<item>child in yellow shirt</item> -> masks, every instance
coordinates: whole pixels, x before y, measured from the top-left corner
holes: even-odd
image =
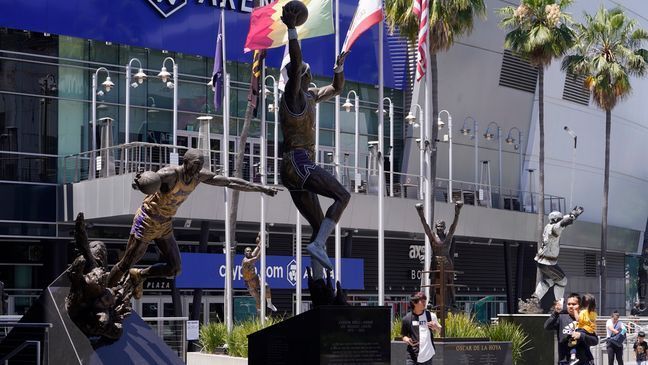
[[[575,331],[596,336],[596,328],[595,321],[597,317],[595,297],[591,294],[585,294],[581,299],[581,310],[579,311],[577,325]],[[572,348],[570,352],[571,353],[570,360],[570,365],[576,364],[580,361],[576,357],[576,348]],[[570,348],[577,345],[577,340],[573,339],[569,343]]]

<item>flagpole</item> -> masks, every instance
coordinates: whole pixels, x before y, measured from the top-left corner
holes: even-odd
[[[384,169],[384,127],[383,123],[384,117],[384,111],[382,106],[382,102],[384,97],[384,81],[383,42],[383,29],[384,19],[379,22],[379,50],[378,54],[379,70],[379,82],[378,133],[378,169],[379,167],[378,176],[378,259],[378,305],[383,307],[385,292],[384,243],[384,196],[385,192]]]
[[[260,312],[260,320],[262,325],[265,324],[266,310],[266,233],[266,216],[265,212],[266,202],[265,194],[261,193],[260,208],[260,229],[261,233],[260,240],[261,247],[260,268],[261,274],[260,279],[260,296],[259,300]],[[265,72],[265,57],[262,62],[261,80],[263,81],[261,87],[261,130],[260,135],[261,159],[260,163],[261,185],[267,185],[266,174],[266,114]],[[254,153],[251,150],[251,155]]]
[[[334,161],[336,178],[342,183],[341,176],[342,178],[340,163],[340,151],[341,145],[340,128],[340,98],[339,93],[335,98],[335,146]],[[335,227],[335,279],[341,283],[342,283],[341,267],[341,231],[339,221]],[[335,0],[335,58],[340,52],[340,38],[339,40],[340,33],[339,29],[340,25],[340,21],[339,0]]]
[[[225,275],[224,312],[227,330],[230,334],[233,326],[232,287],[232,270],[230,216],[230,193],[227,188],[224,191],[225,219],[225,241],[226,271]],[[223,50],[222,54],[223,60],[224,89],[223,116],[223,140],[221,146],[221,152],[222,176],[229,176],[229,121],[230,81],[230,77],[226,69],[226,37],[224,19],[224,11],[221,9],[222,39],[222,46]]]
[[[426,171],[425,176],[424,216],[429,226],[432,227],[431,216],[432,216],[431,207],[431,200],[435,198],[432,196],[431,173],[431,146],[435,144],[431,141],[432,131],[431,98],[432,94],[430,90],[432,82],[430,69],[426,66],[425,79],[425,128],[424,135],[425,141],[421,141],[424,151]],[[430,285],[431,283],[430,277],[432,248],[429,238],[425,235],[424,277],[425,293],[427,298],[431,299],[430,295],[431,289]],[[428,28],[426,42],[426,62],[429,66],[429,55],[430,35],[431,33]]]

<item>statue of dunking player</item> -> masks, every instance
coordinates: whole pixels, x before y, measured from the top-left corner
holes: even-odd
[[[569,214],[564,216],[559,211],[554,211],[549,214],[549,222],[544,228],[542,236],[542,241],[538,246],[538,250],[534,259],[539,270],[542,276],[536,287],[535,291],[530,298],[525,301],[519,300],[518,305],[518,312],[523,313],[543,313],[539,302],[552,286],[554,286],[554,295],[561,307],[564,300],[564,293],[567,280],[564,272],[557,264],[560,246],[560,235],[565,227],[572,224],[583,211],[583,208],[577,206]]]
[[[261,246],[261,233],[259,233],[256,239],[256,246],[254,250],[250,247],[246,247],[244,253],[244,257],[241,263],[242,275],[249,293],[255,299],[257,311],[260,311],[260,284],[259,277],[256,271],[255,264],[259,259],[261,254],[260,250]],[[266,282],[266,306],[275,313],[277,311],[276,307],[272,304],[270,288]]]
[[[350,199],[350,194],[333,176],[314,163],[315,127],[315,104],[329,99],[339,94],[344,87],[343,64],[347,54],[343,52],[338,56],[334,68],[334,77],[331,85],[321,88],[309,88],[312,79],[309,65],[303,61],[296,29],[298,18],[305,21],[301,8],[293,0],[283,7],[282,21],[288,27],[289,50],[290,62],[287,66],[288,78],[281,100],[279,118],[284,139],[283,146],[283,158],[281,168],[281,178],[284,186],[289,189],[292,199],[300,213],[306,218],[313,230],[312,241],[307,247],[313,268],[313,278],[318,279],[323,278],[323,267],[331,271],[332,265],[326,253],[326,241],[340,218]],[[317,195],[322,195],[335,200],[324,216]]]
[[[431,244],[434,257],[437,264],[443,261],[445,270],[453,272],[454,268],[452,257],[452,247],[455,230],[456,230],[461,209],[464,206],[462,200],[455,203],[455,213],[453,221],[449,229],[446,234],[446,223],[442,220],[437,220],[435,224],[435,230],[432,231],[427,222],[424,215],[424,208],[423,204],[416,204],[416,208],[426,234]],[[446,303],[451,307],[454,303],[455,292],[453,284],[454,280],[454,273],[445,276],[447,285]]]
[[[225,187],[243,191],[261,192],[273,196],[277,193],[277,189],[252,183],[242,179],[217,175],[210,171],[203,168],[204,158],[202,152],[196,149],[190,149],[183,155],[183,164],[179,166],[168,166],[159,170],[152,176],[161,181],[160,187],[155,191],[149,192],[135,214],[126,250],[122,258],[112,269],[108,278],[108,287],[114,287],[127,272],[136,289],[132,295],[137,299],[141,298],[143,281],[150,277],[175,277],[181,270],[180,252],[173,233],[172,218],[179,207],[201,182],[209,185]],[[130,268],[138,262],[147,251],[148,245],[151,241],[155,242],[161,253],[165,262],[155,264],[143,269]],[[151,188],[146,186],[148,182],[143,178],[143,174],[138,173],[135,177],[133,184],[134,189],[147,191]]]

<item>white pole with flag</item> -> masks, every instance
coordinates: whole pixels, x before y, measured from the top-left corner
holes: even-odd
[[[341,136],[340,135],[340,99],[339,94],[335,96],[335,141],[334,162],[336,178],[342,183],[342,178],[340,162]],[[342,282],[341,267],[341,231],[339,221],[335,227],[335,280]],[[339,0],[335,0],[335,58],[340,52],[340,4]]]

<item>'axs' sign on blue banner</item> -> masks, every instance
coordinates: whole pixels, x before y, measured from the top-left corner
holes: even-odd
[[[176,279],[176,287],[184,288],[220,289],[224,288],[226,270],[225,265],[225,254],[182,253],[182,272]],[[269,286],[274,289],[295,289],[298,274],[296,259],[290,256],[266,256],[266,276]],[[364,289],[364,263],[362,259],[356,259],[342,258],[342,284],[345,289]],[[242,277],[241,266],[243,255],[236,255],[233,260],[232,278],[234,288],[246,288]],[[310,258],[304,256],[301,271],[302,287],[307,288],[307,280],[306,267],[310,265]],[[261,268],[258,261],[256,267],[258,273]]]

